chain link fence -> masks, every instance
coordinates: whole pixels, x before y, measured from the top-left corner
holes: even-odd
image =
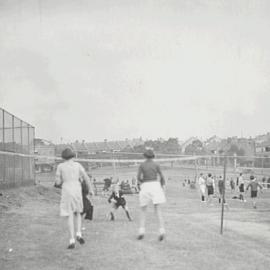
[[[34,146],[35,128],[32,126],[6,111],[0,108],[0,186],[1,188],[17,186],[29,184],[34,183],[35,179],[34,164],[34,157],[26,155],[34,155]]]

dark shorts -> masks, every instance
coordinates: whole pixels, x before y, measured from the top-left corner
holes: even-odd
[[[121,202],[115,202],[113,206],[116,210],[117,209],[120,207],[124,208],[126,205],[126,201],[125,200],[121,200]]]
[[[207,186],[208,195],[213,195],[214,194],[214,190],[213,186]]]
[[[251,191],[251,198],[256,198],[257,196],[257,191]]]
[[[219,194],[223,194],[223,187],[219,187],[218,190],[219,188]]]
[[[244,192],[244,184],[240,184],[239,189],[240,192]]]

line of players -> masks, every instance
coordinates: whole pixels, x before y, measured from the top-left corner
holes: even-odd
[[[221,203],[224,190],[226,183],[224,183],[222,175],[217,178],[210,173],[205,176],[202,172],[199,177],[198,182],[201,198],[201,202],[205,202],[209,204],[209,205],[213,205],[213,198],[216,192],[216,189],[218,189],[218,197],[219,203]],[[254,175],[251,175],[247,184],[244,178],[241,172],[237,178],[236,184],[231,177],[230,184],[231,192],[235,192],[238,187],[239,196],[233,196],[232,199],[238,199],[243,202],[246,202],[245,195],[250,188],[250,196],[252,200],[253,208],[257,208],[256,202],[258,195],[259,188],[262,193],[263,187]],[[224,198],[224,204],[228,207],[226,200]]]

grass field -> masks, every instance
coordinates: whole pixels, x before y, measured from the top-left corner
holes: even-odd
[[[129,223],[120,208],[115,223],[105,219],[109,208],[106,198],[97,196],[92,199],[95,207],[94,222],[84,222],[85,229],[84,234],[87,243],[83,246],[77,245],[75,250],[67,250],[68,236],[66,221],[59,217],[59,192],[51,187],[51,182],[43,178],[42,184],[34,187],[3,191],[0,197],[0,208],[1,212],[0,221],[0,270],[25,269],[29,270],[46,269],[70,269],[74,270],[93,269],[178,269],[200,269],[204,270],[215,269],[246,269],[270,269],[270,192],[264,192],[260,197],[258,203],[258,209],[254,210],[249,200],[245,204],[235,200],[230,200],[231,194],[226,194],[231,208],[225,212],[224,235],[219,235],[220,219],[220,207],[217,202],[211,207],[201,203],[199,199],[198,191],[182,186],[180,182],[181,177],[188,176],[193,177],[194,172],[187,170],[183,171],[174,169],[165,171],[166,176],[170,178],[166,192],[168,202],[163,208],[166,221],[167,237],[164,242],[157,242],[158,230],[152,206],[149,210],[149,214],[147,222],[147,235],[143,241],[136,240],[139,213],[137,195],[126,196],[134,221]],[[131,169],[122,169],[123,177],[129,177],[135,173]],[[100,170],[97,174],[102,177]]]

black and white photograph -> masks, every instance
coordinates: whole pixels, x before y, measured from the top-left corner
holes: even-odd
[[[270,2],[270,0],[0,0],[0,270],[212,270],[270,270]]]

